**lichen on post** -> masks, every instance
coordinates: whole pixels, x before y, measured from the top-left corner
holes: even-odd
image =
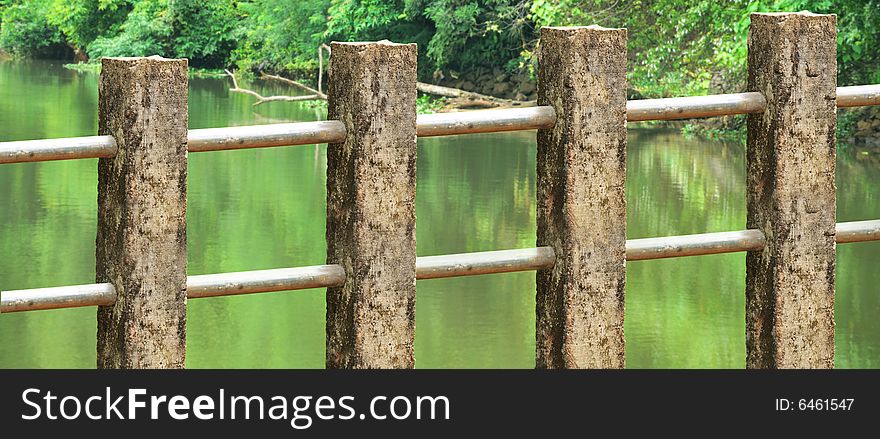
[[[347,131],[345,142],[327,145],[327,263],[341,265],[346,273],[345,285],[327,289],[326,364],[328,368],[413,368],[414,362],[416,241],[415,236],[416,144],[416,73],[417,53],[416,44],[396,44],[384,41],[376,43],[333,43],[328,92],[328,119],[344,121]]]
[[[555,267],[537,272],[536,320],[536,367],[542,368],[624,368],[624,296],[625,278],[626,206],[624,188],[626,168],[626,30],[589,27],[542,28],[539,55],[538,104],[553,106],[557,116],[554,128],[538,129],[537,176],[537,246],[552,246],[556,255]]]
[[[118,296],[115,305],[98,307],[97,364],[98,368],[183,368],[185,359],[186,294],[186,192],[187,170],[187,60],[152,58],[103,58],[99,87],[99,135],[113,135],[119,150],[114,158],[101,158],[98,163],[98,226],[96,244],[96,281],[112,283]]]
[[[836,16],[801,13],[752,14],[749,34],[748,90],[763,93],[767,101],[766,112],[748,115],[747,228],[762,230],[768,243],[762,251],[752,251],[747,255],[746,288],[746,343],[748,368],[832,368],[834,353],[834,294],[836,202],[835,198],[836,102]]]

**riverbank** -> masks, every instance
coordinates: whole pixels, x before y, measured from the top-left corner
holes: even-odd
[[[537,99],[537,85],[527,72],[509,73],[500,68],[492,68],[478,67],[470,72],[459,72],[452,70],[445,72],[438,72],[434,75],[433,82],[439,85],[492,96],[499,98],[521,101],[531,101]]]

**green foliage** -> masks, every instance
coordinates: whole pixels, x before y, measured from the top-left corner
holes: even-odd
[[[809,10],[816,13],[834,13],[838,15],[838,64],[839,74],[838,81],[840,85],[853,85],[875,83],[880,83],[880,1],[876,0],[777,0],[773,2],[761,2],[771,4],[764,10],[784,10],[788,11]]]
[[[416,101],[417,113],[420,114],[429,114],[436,113],[443,109],[446,103],[446,98],[438,98],[428,95],[419,95]]]
[[[428,65],[423,67],[423,73],[429,73],[435,69],[451,68],[460,70],[480,66],[503,66],[518,56],[530,27],[526,24],[527,2],[515,0],[332,0],[328,10],[327,28],[323,35],[329,39],[350,40],[389,39],[402,42],[417,42],[420,46],[421,61],[427,61]]]
[[[225,65],[226,58],[234,47],[236,11],[232,0],[140,0],[134,7],[119,28],[119,32],[111,35],[98,37],[88,45],[88,54],[93,58],[108,56],[139,56],[160,55],[168,57],[189,58],[194,66],[220,67]]]
[[[132,8],[131,0],[50,0],[51,5],[46,15],[47,21],[62,33],[66,43],[80,54],[88,45],[102,34],[115,33]]]
[[[462,69],[480,65],[489,66],[505,65],[509,60],[518,56],[524,42],[531,35],[525,23],[526,8],[525,3],[514,0],[431,0],[424,9],[424,16],[433,22],[436,30],[427,47],[427,55],[437,69],[451,66]],[[420,0],[411,0],[415,3]]]
[[[607,27],[624,27],[628,29],[628,50],[630,87],[636,97],[658,97],[680,95],[705,94],[715,76],[716,82],[735,83],[744,73],[745,51],[739,51],[739,47],[745,43],[749,0],[731,0],[724,2],[701,0],[635,0],[627,2],[612,0],[536,0],[532,3],[531,16],[538,26],[552,26],[598,23]]]
[[[26,56],[70,56],[58,48],[69,47],[78,58],[109,56],[159,55],[190,58],[191,65],[216,68],[235,66],[241,71],[272,70],[298,77],[315,78],[319,45],[332,41],[387,40],[419,43],[420,77],[429,78],[437,71],[471,71],[484,67],[534,71],[539,27],[592,24],[629,29],[629,81],[631,97],[655,97],[740,91],[744,87],[749,12],[810,10],[838,14],[839,83],[844,85],[880,82],[880,0],[626,0],[99,0],[0,0],[0,49]]]
[[[114,35],[98,37],[88,44],[88,53],[91,58],[126,56],[166,55],[166,44],[170,39],[172,31],[171,22],[171,15],[168,10],[169,0],[146,0],[137,3],[120,27],[120,31]]]
[[[404,11],[404,2],[399,0],[331,0],[327,13],[328,17],[325,35],[334,35],[355,37],[370,34],[378,29],[386,29],[407,19],[407,15]]]
[[[27,0],[20,3],[12,3],[4,6],[4,2],[0,2],[0,47],[10,52],[24,56],[50,56],[58,53],[57,46],[62,43],[62,37],[59,31],[48,22],[46,15],[49,8],[49,2],[45,0]]]
[[[287,72],[307,72],[313,75],[318,66],[317,57],[318,48],[323,41],[323,34],[326,29],[326,14],[331,0],[262,0],[237,3],[238,11],[243,17],[239,30],[238,47],[232,52],[232,60],[241,70],[266,69]]]
[[[330,0],[326,15],[325,29],[319,37],[324,41],[352,41],[389,40],[402,43],[416,43],[419,47],[419,68],[421,75],[428,76],[432,71],[427,67],[430,63],[424,52],[435,30],[433,23],[422,16],[423,5],[414,3],[421,0]]]
[[[838,13],[838,55],[841,85],[880,82],[880,0],[730,0],[723,2],[700,0],[635,0],[627,2],[612,0],[533,0],[530,17],[539,26],[599,23],[605,26],[625,27],[629,29],[630,86],[636,96],[653,97],[700,94],[740,90],[744,87],[747,55],[747,35],[750,13],[760,11],[790,11],[809,10],[816,13]],[[530,51],[523,54],[527,62],[532,62]]]
[[[187,58],[199,61],[193,65],[218,66],[223,66],[228,55],[234,49],[237,38],[237,27],[238,15],[234,0],[175,0],[171,9],[173,33],[170,45],[173,49],[175,57]]]

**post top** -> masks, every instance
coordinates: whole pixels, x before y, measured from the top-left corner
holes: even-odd
[[[101,65],[104,67],[126,68],[130,69],[135,68],[177,68],[188,69],[188,59],[184,58],[166,58],[156,55],[148,57],[101,57]]]
[[[541,32],[545,31],[545,30],[553,32],[572,32],[585,31],[587,30],[604,32],[606,31],[610,32],[614,32],[625,31],[625,28],[607,28],[599,25],[593,24],[594,25],[582,26],[545,26],[541,28]]]
[[[164,62],[169,61],[173,62],[186,61],[186,58],[165,58],[161,56],[157,55],[153,55],[146,57],[102,57],[101,60],[102,62],[106,60],[109,61],[121,61],[125,62],[145,60],[153,61],[157,61]]]
[[[567,45],[566,41],[585,38],[590,39],[595,38],[604,39],[608,38],[616,40],[621,40],[625,41],[627,37],[627,28],[607,28],[597,25],[592,25],[588,26],[567,26],[551,27],[549,26],[540,28],[540,37],[546,41],[557,40]]]
[[[792,12],[754,12],[750,14],[750,18],[765,17],[770,18],[785,19],[790,17],[794,18],[815,17],[836,17],[836,14],[817,14],[809,11],[803,10],[804,11]]]
[[[396,43],[386,39],[378,41],[372,42],[367,41],[363,42],[339,42],[335,41],[331,42],[331,46],[353,47],[357,47],[394,46],[415,46],[417,43]]]

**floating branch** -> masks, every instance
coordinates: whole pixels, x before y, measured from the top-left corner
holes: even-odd
[[[261,71],[261,79],[270,79],[275,80],[289,84],[300,88],[318,97],[318,99],[326,100],[327,96],[322,92],[306,85],[291,79],[283,77],[276,75],[268,74]]]
[[[450,87],[435,85],[421,82],[417,82],[417,90],[422,93],[438,96],[446,97],[452,99],[446,105],[445,110],[476,108],[527,107],[536,105],[536,101],[519,101],[491,96]]]

